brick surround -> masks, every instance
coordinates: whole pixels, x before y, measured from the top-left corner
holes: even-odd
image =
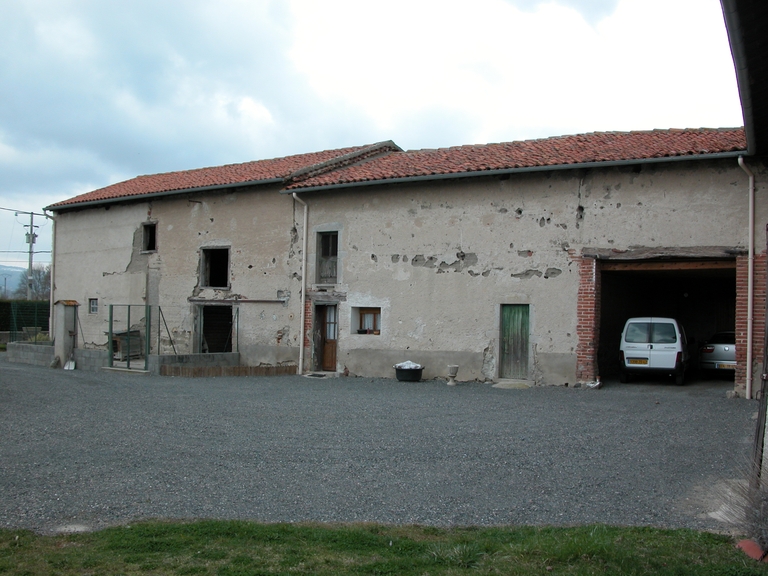
[[[748,305],[748,256],[744,255],[736,258],[736,320],[735,324],[736,336],[737,364],[734,384],[735,390],[740,396],[745,394],[747,371],[746,367],[747,351]],[[766,308],[766,253],[755,255],[754,266],[753,334],[753,396],[759,387],[759,378],[755,381],[754,376],[759,376],[762,370],[762,364],[764,343]]]
[[[309,297],[304,300],[305,313],[304,328],[304,340],[303,345],[305,349],[304,358],[304,365],[303,369],[306,370],[306,367],[312,365],[311,355],[313,350],[312,345],[313,321],[313,313],[314,309],[313,302]]]
[[[597,355],[599,344],[599,337],[601,298],[601,276],[599,262],[593,258],[578,256],[572,251],[571,256],[579,265],[579,285],[577,301],[577,379],[581,382],[593,381],[599,377],[597,373]],[[737,366],[735,375],[734,388],[739,395],[744,395],[746,390],[746,364],[748,304],[748,256],[742,255],[736,258],[736,314],[735,323],[737,354]],[[753,353],[754,379],[753,391],[758,389],[763,357],[766,313],[766,277],[768,270],[766,252],[755,256],[754,264]]]
[[[576,330],[578,341],[576,350],[577,360],[577,381],[582,382],[588,382],[595,381],[599,376],[596,372],[599,341],[600,312],[601,279],[598,263],[594,258],[582,257],[576,257],[572,251],[570,256],[578,261],[579,285],[577,299],[577,326]]]

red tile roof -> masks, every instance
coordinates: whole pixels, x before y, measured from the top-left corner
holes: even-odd
[[[285,179],[295,172],[304,170],[370,148],[366,146],[358,146],[346,148],[243,163],[237,164],[141,176],[77,196],[54,204],[48,207],[53,210],[79,204],[122,199],[145,195],[201,188],[223,186],[234,184],[266,182],[275,179]]]
[[[381,181],[404,178],[411,178],[501,170],[528,169],[580,164],[680,157],[742,151],[747,148],[743,127],[723,129],[675,129],[647,131],[594,133],[506,143],[461,146],[443,149],[409,151],[382,156],[365,163],[326,173],[288,186],[288,190]]]
[[[722,129],[677,129],[629,132],[594,133],[506,143],[467,146],[430,150],[403,151],[389,141],[367,146],[361,146],[216,167],[141,176],[59,202],[48,207],[54,211],[93,202],[100,203],[144,196],[205,188],[283,180],[286,191],[313,189],[329,186],[350,185],[442,175],[465,175],[488,171],[542,168],[597,163],[604,163],[741,152],[747,148],[743,127]]]

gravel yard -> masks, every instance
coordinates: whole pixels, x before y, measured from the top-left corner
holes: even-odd
[[[385,379],[296,377],[188,379],[104,372],[64,371],[10,363],[0,353],[0,527],[45,531],[91,529],[148,518],[190,519],[199,518],[340,522],[367,521],[402,524],[457,525],[606,523],[728,530],[719,513],[729,485],[743,476],[751,445],[758,402],[725,398],[733,383],[712,381],[678,387],[665,382],[621,384],[608,382],[602,390],[554,388],[500,389],[474,382],[448,388],[443,380],[411,383]]]

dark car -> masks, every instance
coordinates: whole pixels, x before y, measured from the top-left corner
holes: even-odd
[[[736,364],[736,356],[735,335],[734,331],[718,332],[707,340],[699,349],[699,369],[707,371],[731,371],[735,370]]]

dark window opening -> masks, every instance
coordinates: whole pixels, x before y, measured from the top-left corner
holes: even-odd
[[[318,269],[317,282],[320,284],[336,284],[338,276],[337,274],[338,258],[338,232],[325,232],[319,234]]]
[[[202,286],[216,288],[229,288],[229,248],[210,248],[202,250]]]
[[[143,238],[142,251],[157,251],[157,246],[156,239],[157,225],[156,223],[147,223],[143,225]]]

